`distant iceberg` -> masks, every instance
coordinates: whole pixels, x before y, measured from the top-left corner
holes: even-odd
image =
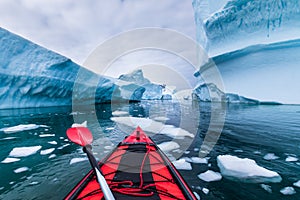
[[[168,94],[164,94],[163,91],[163,90],[165,87],[161,85],[152,83],[148,79],[144,77],[143,72],[141,69],[137,69],[128,74],[124,74],[119,77],[120,80],[124,81],[131,82],[144,88],[145,88],[145,90],[142,96],[142,99],[145,100],[151,100],[172,99],[172,96]]]
[[[222,102],[231,103],[248,104],[252,104],[257,105],[261,103],[257,100],[252,99],[237,95],[238,94],[225,93],[218,88],[215,84],[211,83],[207,84],[201,84],[196,87],[193,92],[193,98],[203,102]]]
[[[78,104],[89,104],[116,101],[140,100],[145,90],[144,88],[131,83],[125,82],[121,84],[115,79],[98,75],[81,67],[67,58],[44,48],[31,42],[4,29],[0,28],[0,95],[0,99],[1,103],[0,108],[14,108],[37,107],[59,106],[72,105],[72,102]],[[78,80],[78,73],[81,73],[80,80]]]

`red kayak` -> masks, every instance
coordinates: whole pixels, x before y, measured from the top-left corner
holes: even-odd
[[[197,200],[193,193],[177,170],[166,156],[158,147],[144,132],[139,126],[132,134],[128,136],[103,160],[99,163],[100,169],[115,199],[128,199],[132,200],[149,199],[167,199],[171,200],[178,199],[190,199]],[[105,199],[96,177],[95,173],[92,169],[76,186],[65,198],[67,200],[76,199],[89,200],[96,199],[94,200]]]

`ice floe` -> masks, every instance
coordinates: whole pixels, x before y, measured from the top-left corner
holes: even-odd
[[[187,162],[183,159],[180,159],[172,162],[176,169],[183,170],[192,170],[191,164]]]
[[[72,158],[69,164],[71,165],[76,163],[81,162],[88,160],[88,158],[86,157],[82,157],[84,158]]]
[[[47,155],[52,153],[55,149],[56,148],[49,148],[51,149],[42,150],[40,151],[40,155]]]
[[[281,188],[280,193],[282,193],[284,195],[292,195],[296,193],[295,189],[292,187],[286,187],[282,189]]]
[[[29,168],[27,167],[21,167],[19,168],[14,170],[14,173],[19,173],[24,172],[29,170]]]
[[[263,157],[265,160],[274,160],[280,158],[273,153],[269,153],[267,154]]]
[[[296,181],[298,182],[293,183],[293,186],[298,187],[300,188],[300,180]]]
[[[87,127],[87,121],[84,121],[84,122],[80,124],[78,123],[76,123],[72,124],[72,127]]]
[[[239,158],[235,156],[227,155],[219,155],[217,158],[217,163],[223,176],[230,179],[235,180],[252,183],[277,182],[281,182],[282,178],[279,174],[275,172],[262,167],[257,165],[257,164],[254,160],[246,158]]]
[[[200,197],[198,193],[194,192],[193,193],[195,196],[197,200],[200,200]]]
[[[185,159],[187,162],[201,164],[199,163],[203,164],[207,164],[208,163],[208,159],[207,158],[193,157],[184,157],[181,159]]]
[[[42,134],[38,136],[42,138],[45,137],[54,137],[56,135],[54,134]]]
[[[60,150],[70,145],[69,143],[67,144],[65,144],[57,148],[58,149]]]
[[[32,146],[28,147],[17,147],[12,150],[9,154],[10,157],[26,157],[30,155],[34,154],[42,148],[42,146]]]
[[[57,156],[55,154],[52,154],[47,158],[52,159],[50,158],[55,158]]]
[[[169,117],[160,116],[158,117],[152,118],[156,121],[164,122],[171,119],[167,118]]]
[[[167,141],[169,142],[164,142],[157,145],[161,150],[165,152],[172,151],[172,150],[180,148],[180,145],[177,143],[173,141]]]
[[[183,129],[175,127],[172,125],[166,125],[161,122],[155,121],[151,119],[146,118],[130,117],[112,117],[111,120],[117,123],[128,126],[134,128],[135,128],[139,125],[144,131],[149,132],[156,134],[158,133],[167,135],[167,136],[175,138],[180,138],[187,137],[194,138],[193,134]]]
[[[298,158],[292,156],[288,156],[285,160],[285,161],[290,162],[294,162],[298,161]]]
[[[19,132],[27,130],[31,130],[36,129],[42,127],[49,127],[45,125],[28,124],[21,124],[19,125],[10,127],[2,128],[1,127],[0,131],[2,131],[6,133],[12,133]]]
[[[117,111],[112,112],[112,115],[115,116],[120,116],[129,115],[129,113],[125,111],[115,110]]]
[[[53,145],[57,145],[57,142],[55,141],[49,141],[48,143]]]
[[[209,193],[209,189],[205,188],[202,188],[202,192],[207,195]]]
[[[2,161],[0,162],[3,163],[11,163],[16,162],[20,160],[19,158],[8,158],[10,157],[6,158]]]
[[[4,137],[6,138],[1,138],[0,141],[9,140],[16,139],[18,137]]]
[[[202,180],[206,182],[218,181],[222,179],[222,175],[220,173],[212,171],[213,170],[207,170],[206,172],[202,173],[199,174],[198,177],[199,178]]]
[[[263,189],[269,193],[272,193],[272,189],[270,185],[262,184],[259,185],[263,188]]]

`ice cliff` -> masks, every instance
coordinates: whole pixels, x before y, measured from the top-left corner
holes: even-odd
[[[73,103],[82,104],[109,102],[113,100],[117,101],[140,100],[145,90],[144,88],[131,83],[126,82],[119,84],[116,79],[101,76],[93,73],[83,68],[65,57],[44,48],[10,32],[4,29],[0,28],[0,102],[1,100],[0,108],[14,108],[37,107],[59,106],[70,105]],[[84,74],[79,81],[77,78],[78,73]],[[76,82],[76,89],[73,88]]]
[[[290,104],[300,104],[300,95],[298,87],[300,78],[300,39],[300,2],[297,0],[223,0],[219,1],[213,0],[194,0],[193,4],[195,12],[195,19],[197,27],[197,40],[202,46],[206,48],[208,54],[216,64],[222,76],[226,93],[233,93],[264,101],[280,102]]]

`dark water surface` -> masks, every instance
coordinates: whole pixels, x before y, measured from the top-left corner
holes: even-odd
[[[10,152],[17,147],[27,147],[42,146],[36,153],[23,157],[19,157],[20,161],[9,163],[0,163],[0,199],[62,199],[72,188],[91,168],[87,160],[70,164],[78,159],[84,159],[85,155],[81,152],[81,148],[69,142],[66,138],[65,132],[74,122],[74,116],[76,122],[86,120],[93,133],[95,140],[93,148],[96,156],[100,159],[127,134],[124,127],[119,126],[111,119],[113,111],[125,111],[130,114],[114,113],[119,115],[149,118],[153,119],[160,116],[167,117],[163,123],[182,127],[190,131],[196,130],[194,141],[188,138],[182,139],[173,139],[168,136],[160,135],[153,135],[153,139],[158,143],[170,140],[177,142],[181,146],[179,151],[169,152],[168,154],[172,159],[176,158],[197,156],[210,121],[211,104],[200,104],[201,113],[196,112],[198,105],[190,104],[189,103],[182,105],[168,101],[144,102],[127,105],[100,105],[92,109],[88,108],[80,110],[80,113],[71,113],[73,109],[64,107],[35,109],[0,110],[0,128],[15,126],[21,124],[29,124],[46,125],[35,129],[21,131],[13,133],[6,133],[0,130],[0,162],[7,158]],[[287,105],[273,106],[244,106],[234,105],[227,107],[225,124],[221,135],[217,143],[209,155],[209,164],[200,164],[192,163],[192,170],[184,170],[180,171],[192,189],[200,195],[202,199],[300,199],[300,188],[294,187],[296,194],[290,195],[284,195],[280,193],[281,188],[292,186],[294,182],[300,180],[300,161],[290,162],[284,160],[290,155],[300,159],[300,106]],[[197,175],[209,169],[219,171],[216,160],[217,156],[227,154],[233,155],[243,158],[254,159],[258,165],[279,173],[283,180],[279,183],[268,184],[272,189],[271,194],[263,189],[260,184],[244,183],[237,181],[232,181],[224,178],[220,181],[207,183],[199,179]],[[273,160],[266,160],[262,158],[269,153],[273,153],[280,158]],[[203,194],[203,187],[209,190],[208,194]],[[26,170],[22,172],[14,171],[21,168]],[[48,149],[52,149],[50,154],[44,151]]]

